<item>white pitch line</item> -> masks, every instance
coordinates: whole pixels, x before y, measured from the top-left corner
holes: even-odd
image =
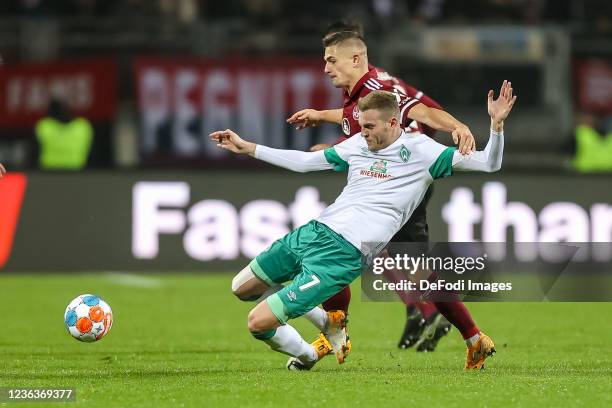
[[[114,283],[120,285],[125,286],[145,288],[157,288],[165,285],[161,279],[129,273],[112,271],[109,271],[104,273],[105,276]]]

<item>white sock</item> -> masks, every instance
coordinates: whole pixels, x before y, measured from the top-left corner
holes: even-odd
[[[473,336],[465,340],[466,341],[466,345],[469,347],[473,346],[480,338],[480,333],[478,333]]]
[[[302,316],[308,320],[316,327],[321,331],[323,331],[327,322],[327,312],[322,308],[317,306]]]
[[[309,362],[316,361],[318,358],[317,354],[313,346],[306,342],[297,331],[297,330],[288,324],[286,324],[276,328],[276,333],[270,338],[263,341],[269,345],[274,350],[291,356],[296,357],[304,362]]]
[[[283,286],[283,285],[278,284],[268,288],[256,301],[256,303],[259,303],[264,300],[269,296],[277,292],[284,287]]]

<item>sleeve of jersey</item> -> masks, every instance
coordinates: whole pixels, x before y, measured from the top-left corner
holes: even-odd
[[[328,170],[334,168],[327,158],[323,151],[310,152],[306,152],[291,150],[276,149],[260,145],[256,145],[255,158],[277,166],[298,172],[305,172],[321,170]]]
[[[453,159],[456,148],[454,147],[448,147],[439,143],[428,137],[424,137],[424,139],[420,149],[423,160],[428,169],[430,175],[434,180],[452,175],[453,171]]]
[[[499,170],[502,164],[504,144],[504,137],[503,132],[497,132],[491,129],[489,140],[484,150],[474,152],[470,155],[464,156],[456,152],[453,157],[453,168],[462,171],[471,171],[494,172]]]
[[[409,111],[420,102],[418,99],[410,97],[405,97],[400,99],[399,103],[400,113],[400,118],[402,127],[408,127],[412,121],[408,116]]]
[[[349,167],[348,161],[352,150],[355,143],[357,142],[359,135],[356,135],[343,141],[331,147],[324,150],[324,154],[326,159],[335,171],[347,171]]]

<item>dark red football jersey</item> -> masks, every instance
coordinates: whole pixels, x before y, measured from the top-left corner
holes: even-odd
[[[395,86],[399,87],[400,91],[403,91],[407,96],[415,98],[420,100],[420,102],[429,107],[439,109],[443,109],[441,105],[436,101],[432,98],[428,96],[421,91],[412,86],[401,79],[391,75],[386,71],[382,68],[369,65],[369,69],[374,69],[377,71],[379,79],[386,79],[392,81]]]
[[[435,134],[436,130],[428,127],[419,123],[416,128],[411,126],[413,120],[407,117],[409,110],[418,103],[422,103],[429,107],[442,109],[438,103],[402,80],[392,76],[380,68],[369,65],[370,70],[357,82],[350,95],[344,91],[344,96],[342,129],[344,136],[339,139],[336,144],[361,131],[358,121],[359,113],[357,106],[358,100],[371,92],[377,90],[383,90],[397,93],[399,102],[402,122],[402,127],[410,129],[414,131],[418,130],[426,134],[431,137]]]
[[[392,81],[395,87],[398,87],[400,91],[404,93],[408,96],[417,99],[426,106],[443,110],[442,106],[436,101],[419,90],[400,79],[390,74],[382,68],[369,65],[370,69],[374,68],[378,73],[378,79],[386,79]],[[436,130],[424,124],[418,123],[418,129],[414,129],[420,131],[428,136],[433,138],[436,132]]]

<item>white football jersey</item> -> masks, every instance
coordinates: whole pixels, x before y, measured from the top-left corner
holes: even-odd
[[[295,171],[302,172],[333,169],[337,171],[348,171],[347,184],[335,202],[324,210],[317,219],[345,238],[367,256],[378,254],[410,217],[423,198],[428,187],[435,179],[451,175],[453,170],[493,172],[501,169],[504,141],[503,132],[491,131],[489,140],[484,150],[463,156],[453,147],[447,147],[420,133],[401,133],[398,139],[389,146],[376,152],[370,152],[362,135],[358,133],[341,143],[323,151],[306,152],[276,149],[257,145],[254,153],[255,157],[266,162]]]
[[[455,148],[445,146],[420,133],[402,133],[399,138],[389,146],[376,152],[369,151],[365,140],[360,133],[324,151],[327,162],[337,171],[348,170],[347,184],[336,201],[324,210],[317,219],[345,238],[366,255],[377,254],[391,239],[408,220],[425,195],[428,187],[434,179],[451,175]]]

